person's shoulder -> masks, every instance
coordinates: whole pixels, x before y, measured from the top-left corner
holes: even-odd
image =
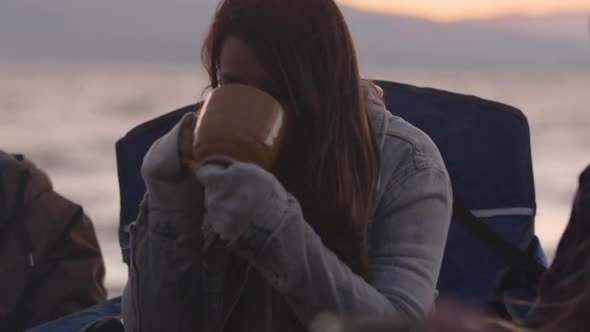
[[[0,174],[2,174],[9,169],[16,165],[18,161],[16,157],[13,155],[0,150]]]
[[[376,217],[383,213],[382,209],[404,197],[423,198],[435,192],[451,199],[452,194],[451,181],[441,154],[432,139],[425,133],[404,120],[393,115],[388,118],[389,124],[383,136],[381,155],[381,167],[378,185],[375,197],[374,216]]]
[[[8,153],[0,150],[0,174],[4,187],[7,192],[15,191],[19,185],[25,185],[28,187],[27,191],[33,198],[41,193],[53,190],[53,185],[49,176],[44,170],[40,168],[33,162],[23,155]]]
[[[422,131],[401,118],[393,115],[389,116],[388,127],[386,131],[381,154],[383,171],[391,176],[403,176],[413,172],[428,169],[436,170],[446,174],[446,168],[443,159],[439,150],[430,137]]]

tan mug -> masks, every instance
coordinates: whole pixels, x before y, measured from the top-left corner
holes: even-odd
[[[233,160],[255,164],[267,170],[271,170],[285,138],[287,126],[285,112],[282,106],[274,97],[263,91],[247,85],[232,84],[223,86],[215,89],[209,93],[199,113],[194,132],[193,151],[193,163],[197,166],[210,162],[223,162],[229,160]]]

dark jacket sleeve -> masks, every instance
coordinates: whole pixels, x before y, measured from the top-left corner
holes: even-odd
[[[108,295],[104,286],[105,266],[93,225],[80,206],[75,205],[55,192],[51,191],[42,195],[35,203],[42,206],[51,205],[50,211],[55,211],[44,220],[41,216],[32,216],[32,220],[42,220],[47,223],[62,223],[64,228],[51,234],[52,238],[47,241],[46,256],[39,259],[38,271],[32,275],[33,279],[38,278],[37,289],[34,288],[33,325],[52,320],[76,312],[105,301]],[[38,213],[43,214],[42,208]]]

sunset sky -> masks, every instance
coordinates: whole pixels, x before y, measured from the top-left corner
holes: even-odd
[[[450,22],[471,19],[491,18],[510,15],[521,15],[540,16],[565,13],[590,13],[590,0],[585,0],[336,0],[341,4],[364,10],[383,12],[406,16],[419,17],[433,20]]]

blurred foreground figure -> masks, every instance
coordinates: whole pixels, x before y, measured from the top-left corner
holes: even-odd
[[[437,307],[437,310],[424,322],[410,324],[402,322],[396,319],[389,319],[383,316],[382,318],[368,318],[344,320],[339,320],[336,316],[326,315],[319,316],[314,322],[311,332],[507,332],[499,323],[487,318],[483,315],[478,313],[472,312],[457,304],[445,302],[440,302]]]
[[[590,166],[581,175],[579,181],[579,187],[575,198],[569,223],[560,241],[554,261],[542,280],[539,293],[539,298],[530,315],[527,326],[535,330],[579,332],[590,330]]]
[[[93,225],[80,206],[69,201],[54,191],[50,180],[46,173],[24,158],[0,152],[0,332],[19,331],[66,315],[105,301],[107,296],[104,284],[105,267]]]

